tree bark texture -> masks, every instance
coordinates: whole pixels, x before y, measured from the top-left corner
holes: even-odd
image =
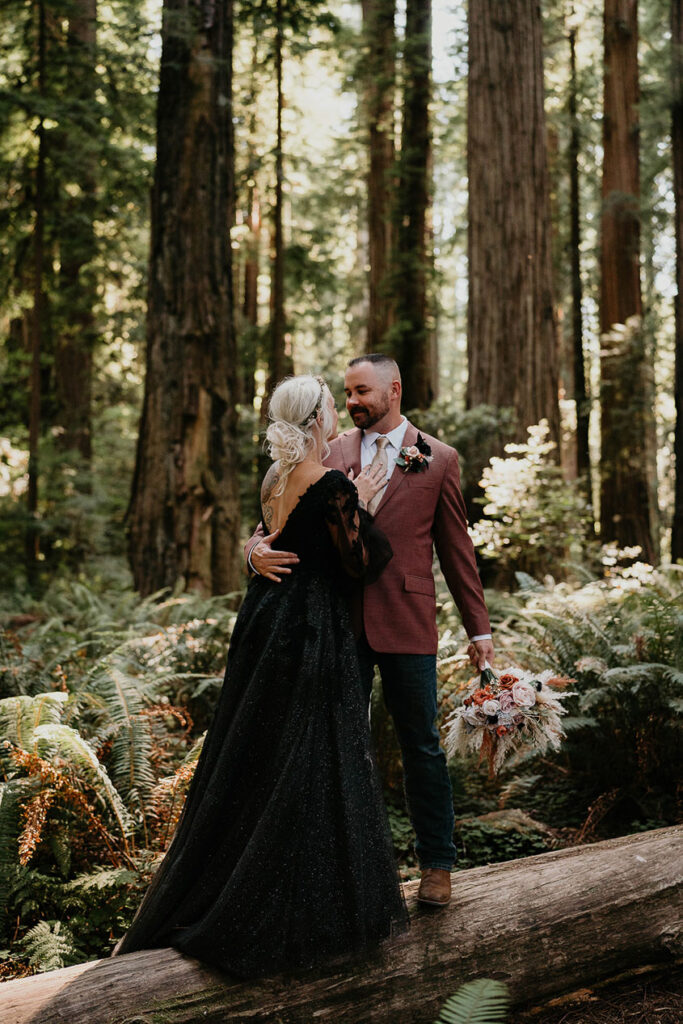
[[[367,201],[369,284],[369,305],[366,340],[366,352],[381,351],[392,322],[391,286],[389,276],[392,258],[392,223],[391,212],[395,163],[394,118],[395,90],[395,16],[396,0],[362,0],[364,40],[365,44],[361,77],[364,95],[364,112],[368,135],[369,160]]]
[[[638,0],[604,0],[604,94],[600,321],[601,337],[601,459],[600,517],[602,541],[641,547],[645,561],[656,561],[653,451],[648,434],[653,398],[643,331],[639,256],[640,252],[638,98]]]
[[[239,353],[242,385],[241,390],[241,400],[248,406],[252,406],[256,391],[255,377],[258,358],[259,327],[258,284],[260,265],[261,235],[261,204],[257,178],[259,159],[257,137],[257,71],[259,63],[259,40],[256,36],[253,41],[248,100],[250,111],[247,144],[248,158],[246,172],[246,208],[245,223],[248,232],[244,246],[244,277],[241,298],[241,323]]]
[[[242,299],[242,334],[240,350],[240,357],[242,380],[242,401],[250,407],[253,403],[256,391],[255,377],[257,364],[258,338],[258,282],[260,258],[260,243],[261,223],[260,202],[256,182],[247,185],[247,216],[245,221],[248,232],[245,244],[244,280]]]
[[[136,587],[145,595],[183,580],[187,587],[220,594],[238,588],[240,577],[238,554],[239,518],[235,404],[238,376],[233,317],[229,210],[233,183],[231,78],[232,0],[201,4],[188,0],[165,0],[163,17],[161,74],[157,113],[157,160],[152,196],[152,223],[149,280],[145,393],[129,519],[129,551]]]
[[[27,520],[25,540],[26,569],[29,582],[34,583],[38,565],[39,548],[38,515],[39,443],[40,438],[42,358],[45,298],[44,289],[44,271],[46,158],[45,154],[46,144],[44,119],[41,112],[37,129],[37,160],[35,176],[35,211],[33,237],[33,308],[31,318],[31,366],[29,382],[29,450],[27,500]],[[46,50],[46,14],[44,1],[40,0],[37,6],[37,92],[42,99],[45,92]]]
[[[582,306],[583,296],[580,247],[581,243],[581,224],[579,173],[580,134],[577,95],[576,40],[577,31],[573,26],[569,32],[570,66],[569,100],[570,138],[568,153],[570,193],[570,250],[571,270],[573,379],[577,426],[576,433],[576,470],[582,481],[587,501],[592,505],[592,490],[589,442],[590,398],[587,385],[584,355]]]
[[[436,396],[436,367],[433,325],[428,306],[428,292],[431,262],[428,244],[430,233],[429,219],[431,204],[431,134],[429,112],[431,93],[431,0],[407,0],[403,69],[403,113],[400,151],[397,166],[397,183],[394,198],[394,237],[392,283],[394,315],[387,342],[381,347],[395,357],[402,371],[404,408],[427,408]]]
[[[275,42],[276,110],[275,189],[271,259],[271,315],[269,373],[266,391],[266,400],[263,404],[262,410],[265,415],[268,400],[275,386],[288,374],[293,372],[291,353],[286,352],[286,322],[284,288],[285,261],[283,223],[283,196],[284,174],[283,129],[282,120],[284,104],[283,79],[284,17],[283,0],[276,0]]]
[[[468,246],[469,275],[467,408],[482,404],[515,409],[518,440],[526,439],[526,428],[546,418],[552,439],[559,445],[558,360],[553,308],[551,230],[544,104],[541,12],[538,0],[480,0],[469,4],[468,139],[469,223]]]
[[[61,143],[70,153],[79,153],[79,160],[72,163],[69,173],[71,183],[77,186],[77,194],[67,199],[60,232],[59,302],[63,312],[59,335],[56,340],[54,359],[56,402],[55,421],[61,429],[60,441],[62,448],[75,450],[89,463],[91,456],[91,406],[93,351],[95,342],[95,324],[94,309],[97,299],[97,286],[92,264],[96,251],[94,224],[96,212],[96,157],[91,124],[93,108],[96,102],[96,0],[76,0],[70,7],[67,40],[71,96],[71,115],[62,134]]]
[[[671,0],[672,70],[672,145],[674,180],[676,261],[675,334],[675,396],[676,418],[674,446],[675,468],[675,492],[671,547],[671,561],[683,559],[683,5],[682,0]]]
[[[405,886],[412,922],[411,932],[360,961],[338,961],[300,978],[278,977],[255,982],[237,982],[171,950],[144,951],[73,967],[0,985],[0,1015],[4,1024],[54,1024],[65,1021],[112,1024],[129,1019],[154,1021],[158,1024],[245,1024],[310,1024],[312,1020],[368,1024],[421,1024],[435,1018],[444,1000],[468,979],[493,976],[507,983],[514,1005],[539,1002],[641,966],[670,962],[683,952],[683,829],[676,827],[456,873],[453,904],[432,914],[419,909],[415,901],[417,882]]]

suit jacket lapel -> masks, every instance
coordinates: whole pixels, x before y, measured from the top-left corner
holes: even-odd
[[[406,475],[400,466],[395,466],[388,484],[376,511],[375,516],[379,513],[397,490]],[[409,447],[416,444],[418,433],[417,429],[413,424],[408,421],[408,425],[405,433],[402,447]]]
[[[352,431],[341,435],[340,438],[344,467],[346,472],[352,469],[355,477],[361,472],[361,444],[362,432],[357,428]]]

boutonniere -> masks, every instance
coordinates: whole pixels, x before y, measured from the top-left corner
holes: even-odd
[[[411,472],[421,472],[426,470],[432,458],[431,453],[431,448],[418,432],[417,440],[415,445],[402,447],[395,462],[397,466],[401,467],[404,473]]]

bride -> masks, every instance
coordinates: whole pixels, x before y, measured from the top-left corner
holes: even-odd
[[[365,470],[353,483],[342,473],[322,466],[338,421],[333,398],[323,379],[304,375],[285,379],[271,396],[267,440],[273,463],[261,486],[262,514],[275,546],[297,554],[300,562],[279,583],[258,575],[251,578],[231,639],[224,682],[174,838],[125,937],[116,946],[113,955],[169,945],[242,978],[307,968],[331,956],[359,951],[405,929],[408,921],[397,874],[383,799],[371,753],[367,709],[362,693],[348,605],[350,589],[377,577],[393,554],[364,507],[386,482],[376,470]]]

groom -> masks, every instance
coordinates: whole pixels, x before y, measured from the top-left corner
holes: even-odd
[[[380,669],[385,703],[393,719],[402,750],[406,792],[421,872],[418,900],[440,907],[449,903],[455,850],[452,840],[454,817],[450,782],[437,728],[436,662],[437,640],[435,586],[431,567],[435,547],[445,579],[454,598],[470,640],[468,651],[471,660],[479,669],[494,658],[489,620],[467,524],[465,507],[459,484],[457,451],[429,435],[423,437],[401,413],[401,379],[397,364],[388,356],[372,354],[351,360],[345,376],[346,406],[355,427],[331,442],[326,465],[356,477],[364,467],[377,462],[386,469],[387,485],[369,507],[392,546],[395,555],[378,580],[364,588],[356,616],[361,635],[358,644],[362,680],[369,700],[375,665]],[[255,572],[270,576],[289,573],[297,555],[272,549],[258,534],[247,545],[248,564]],[[407,468],[396,464],[403,450],[413,448],[429,456],[430,461],[409,461]]]

